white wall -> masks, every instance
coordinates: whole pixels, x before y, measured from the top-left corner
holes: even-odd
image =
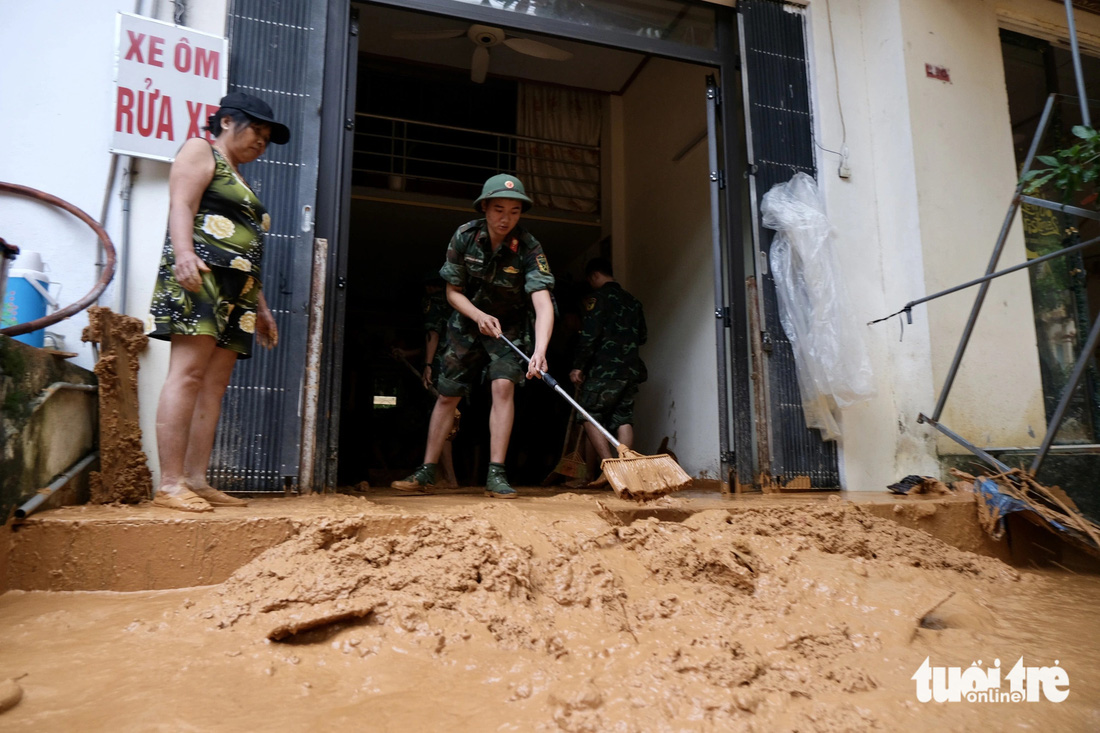
[[[943,0],[924,0],[919,3],[903,3],[902,11],[914,149],[920,187],[918,200],[925,251],[925,283],[933,292],[983,274],[1015,188],[1016,172],[998,25],[993,3],[960,3]],[[1035,445],[1046,427],[1028,274],[1021,272],[993,282],[942,419],[958,433],[980,445]],[[977,291],[969,291],[933,302],[926,309],[932,332],[933,373],[937,389],[943,383]],[[1018,264],[1026,259],[1022,230],[1017,222],[1007,241],[1000,265]],[[949,84],[926,77],[926,62],[948,67],[952,78]],[[941,450],[962,451],[941,439]]]
[[[1011,18],[1025,26],[1033,22],[1067,39],[1064,6],[1037,0],[990,0],[962,3],[943,0],[901,3],[907,78],[919,194],[918,202],[924,248],[925,282],[930,293],[984,273],[1012,195],[1017,177],[999,30]],[[1028,275],[1021,272],[993,282],[943,415],[943,422],[978,445],[1037,445],[1046,427]],[[932,334],[931,351],[937,391],[944,380],[977,289],[971,290],[936,301],[926,308]],[[1015,264],[1027,259],[1018,218],[1008,237],[999,267]],[[1094,38],[1100,31],[1100,17],[1078,11],[1074,16],[1081,32]],[[950,84],[928,78],[924,71],[926,62],[949,68]],[[962,448],[940,437],[940,452],[961,453]]]
[[[830,220],[836,230],[836,249],[856,320],[865,323],[893,311],[906,302],[924,295],[922,229],[916,202],[919,197],[905,71],[900,13],[896,2],[876,0],[833,0],[829,9],[822,2],[810,6],[811,60],[816,132],[820,146],[837,152],[847,145],[851,178],[838,177],[839,157],[819,150],[819,180],[825,193]],[[863,331],[875,373],[876,397],[842,412],[842,485],[849,490],[879,490],[906,474],[933,474],[938,471],[933,441],[915,419],[920,410],[930,410],[933,399],[928,321],[920,313],[900,341],[897,322],[880,324]],[[827,10],[832,12],[832,41]],[[840,86],[840,107],[837,100],[837,78]]]
[[[0,66],[0,107],[5,133],[0,143],[0,180],[30,186],[61,197],[99,220],[110,170],[116,14],[120,12],[149,14],[157,6],[160,20],[172,21],[173,3],[114,0],[86,0],[82,2],[48,3],[5,3],[0,14],[0,45],[7,59]],[[86,295],[97,279],[95,235],[85,225],[61,210],[17,197],[0,194],[0,236],[26,250],[41,252],[54,280],[63,284],[62,305]],[[167,163],[139,160],[134,184],[129,252],[119,252],[119,272],[98,303],[119,311],[121,267],[128,267],[127,314],[145,319],[167,221]],[[154,423],[156,402],[167,366],[168,344],[153,341],[142,360],[139,394],[145,451],[156,474]],[[210,33],[224,34],[226,0],[189,0],[185,24]],[[73,362],[90,369],[94,364],[90,347],[79,340],[88,318],[83,312],[47,330],[64,335],[66,349],[78,352]],[[117,249],[122,243],[120,191],[126,159],[122,158],[118,178],[110,194],[106,228]]]
[[[833,151],[848,144],[852,178],[837,177],[838,157],[819,150],[819,170],[857,318],[864,323],[898,309],[906,302],[983,274],[1015,185],[1016,176],[999,36],[1000,25],[1036,23],[1053,39],[1066,24],[1062,6],[1038,0],[820,0],[809,3],[812,79],[818,142]],[[964,449],[915,421],[919,412],[931,413],[977,290],[969,290],[914,309],[914,324],[905,326],[903,341],[897,319],[866,330],[879,393],[871,402],[845,411],[842,421],[843,483],[849,490],[876,490],[908,473],[936,474],[938,453],[962,453]],[[981,445],[1036,445],[1045,427],[1028,278],[1022,273],[999,280],[992,286],[942,420],[967,438]],[[1025,260],[1022,236],[1017,225],[1010,237],[1000,265],[1005,266]],[[1080,12],[1075,16],[1082,35],[1093,40],[1100,32],[1100,17]],[[946,66],[952,75],[949,85],[926,77],[924,63]],[[839,105],[834,73],[840,84]]]
[[[622,215],[614,221],[613,244],[617,279],[644,304],[650,338],[641,353],[649,369],[649,380],[642,385],[636,404],[635,428],[639,450],[652,453],[666,434],[681,464],[692,476],[718,478],[719,464],[714,298],[706,153],[706,145],[698,145],[676,164],[671,159],[705,127],[705,69],[655,58],[648,63],[621,100],[621,114],[612,114],[621,123],[623,166],[616,197],[621,197]]]
[[[0,65],[0,96],[5,133],[0,144],[0,180],[35,188],[60,197],[99,219],[110,162],[108,151],[111,136],[110,91],[113,78],[116,10],[133,11],[132,4],[111,0],[92,1],[85,3],[66,3],[65,13],[42,3],[5,3],[0,30],[0,47],[5,48],[5,62]],[[95,234],[85,225],[60,209],[19,197],[0,195],[4,238],[26,250],[40,252],[50,269],[51,279],[62,284],[61,303],[66,304],[88,293],[97,279]],[[87,369],[94,365],[90,349],[79,340],[87,319],[84,313],[47,329],[64,335],[66,348],[81,353],[74,361]],[[107,229],[113,241],[119,241],[118,203],[112,199],[112,218]]]

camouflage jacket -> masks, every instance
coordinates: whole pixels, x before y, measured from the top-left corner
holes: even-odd
[[[477,219],[459,227],[448,245],[446,262],[440,270],[440,276],[447,282],[460,288],[475,306],[499,320],[504,328],[525,322],[528,314],[529,294],[541,290],[552,290],[554,279],[540,243],[519,225],[512,231],[497,250],[493,253],[488,230],[483,219]]]
[[[446,332],[447,323],[454,309],[449,305],[444,289],[425,295],[422,301],[423,326],[425,333],[435,331],[442,338]]]
[[[639,354],[639,346],[647,341],[647,328],[641,303],[623,289],[618,282],[610,281],[584,301],[584,318],[572,367],[581,370],[587,379],[612,379],[642,382],[647,379],[647,370]]]

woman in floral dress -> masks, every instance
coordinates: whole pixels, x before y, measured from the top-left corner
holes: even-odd
[[[191,512],[211,511],[214,506],[242,506],[247,503],[209,486],[206,477],[222,400],[237,358],[250,358],[254,335],[265,349],[275,347],[278,337],[275,321],[264,299],[262,281],[263,237],[270,228],[270,215],[239,173],[239,166],[257,159],[270,143],[285,144],[289,138],[289,128],[274,120],[270,106],[254,96],[235,91],[222,99],[220,109],[207,121],[214,143],[195,137],[184,143],[172,165],[169,178],[170,206],[167,236],[150,309],[149,336],[171,342],[169,371],[158,403],[156,428],[161,478],[153,497],[156,505]]]

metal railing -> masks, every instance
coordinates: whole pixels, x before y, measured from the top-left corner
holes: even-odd
[[[600,207],[600,147],[365,113],[357,113],[352,175],[354,185],[465,198],[476,198],[485,179],[497,173],[511,173],[520,177],[535,204],[553,209],[598,214]]]

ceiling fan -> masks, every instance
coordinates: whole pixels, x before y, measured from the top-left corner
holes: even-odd
[[[536,40],[508,36],[501,28],[474,24],[465,29],[455,29],[419,32],[399,32],[392,34],[392,38],[399,40],[440,40],[460,37],[464,35],[475,45],[471,62],[471,80],[476,83],[484,83],[488,69],[490,57],[489,49],[502,44],[520,53],[543,59],[559,61],[568,60],[574,55],[570,52]]]

